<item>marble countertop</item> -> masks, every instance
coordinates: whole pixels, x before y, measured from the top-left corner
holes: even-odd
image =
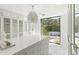
[[[27,38],[23,39],[20,39],[15,42],[17,42],[15,46],[2,50],[0,50],[0,55],[12,55],[18,52],[18,51],[22,51],[21,50],[28,47],[29,46],[30,46],[35,43],[40,41],[41,40],[39,36],[35,36]]]

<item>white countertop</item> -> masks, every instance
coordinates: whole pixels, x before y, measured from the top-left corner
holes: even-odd
[[[28,38],[26,37],[25,39],[21,39],[17,40],[17,42],[16,46],[8,48],[4,50],[0,50],[0,55],[11,55],[17,53],[17,52],[22,50],[23,49],[28,47],[29,46],[30,46],[35,43],[41,40],[39,37],[40,36],[32,36],[34,37],[30,37]]]

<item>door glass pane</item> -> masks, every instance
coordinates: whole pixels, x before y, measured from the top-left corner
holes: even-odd
[[[4,18],[4,33],[6,34],[6,38],[9,39],[10,39],[10,19],[8,18]]]
[[[78,48],[79,46],[79,5],[77,3],[75,6],[75,43],[77,46]]]

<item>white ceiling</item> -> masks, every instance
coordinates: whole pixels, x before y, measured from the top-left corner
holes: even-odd
[[[66,12],[67,8],[67,5],[62,4],[64,5],[60,5],[54,4],[56,5],[52,4],[41,4],[39,5],[33,5],[35,6],[34,9],[35,10],[37,14],[42,15],[40,14],[45,14],[49,16],[58,15],[62,14],[62,13]],[[0,8],[3,9],[9,10],[15,12],[26,15],[27,17],[27,15],[32,9],[32,5],[30,4],[0,4]]]

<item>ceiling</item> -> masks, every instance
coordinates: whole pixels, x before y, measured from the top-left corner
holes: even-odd
[[[45,15],[49,16],[58,15],[62,14],[67,11],[67,5],[63,4],[58,4],[60,5],[54,4],[35,4],[34,6],[34,10],[37,14],[42,15],[44,14]],[[32,9],[32,5],[30,4],[0,4],[0,8],[3,9],[9,10],[15,12],[22,14],[27,16],[27,15]]]

